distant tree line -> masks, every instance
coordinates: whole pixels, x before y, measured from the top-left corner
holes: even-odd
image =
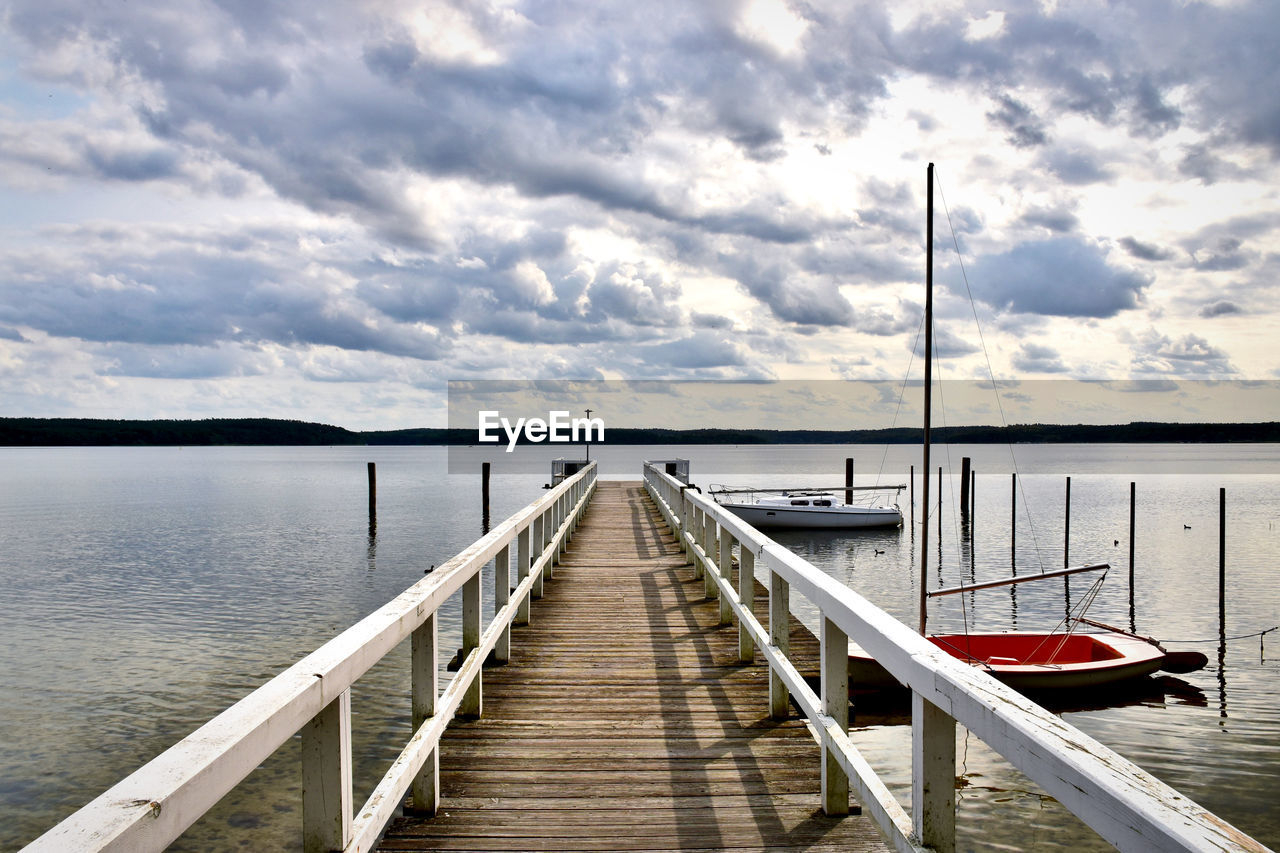
[[[55,446],[348,445],[476,445],[475,429],[423,428],[382,431],[353,431],[334,426],[282,419],[121,420],[51,418],[0,418],[0,446]],[[1139,422],[1122,425],[1027,425],[935,428],[932,432],[934,442],[962,444],[1003,443],[1219,443],[1280,441],[1280,422],[1237,424],[1190,424]],[[915,444],[921,441],[920,428],[862,430],[664,429],[611,428],[607,430],[605,444]]]
[[[0,445],[15,446],[183,446],[210,445],[291,445],[366,444],[358,434],[339,427],[280,419],[131,420],[42,418],[0,418]]]

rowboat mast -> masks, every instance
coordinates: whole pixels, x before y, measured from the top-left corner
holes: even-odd
[[[925,636],[927,619],[928,543],[929,534],[928,509],[930,505],[931,379],[933,324],[933,200],[934,164],[930,162],[927,168],[926,255],[925,343],[924,374],[923,445],[923,465],[922,502],[924,522],[921,528],[921,560],[918,607],[919,633]]]

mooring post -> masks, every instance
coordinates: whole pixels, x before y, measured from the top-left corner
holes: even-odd
[[[491,463],[486,461],[482,463],[482,526],[485,533],[487,533],[489,528],[490,508],[490,485]]]
[[[1129,512],[1129,544],[1128,557],[1130,624],[1130,632],[1136,631],[1135,594],[1135,535],[1136,523],[1136,483],[1131,480],[1130,487]]]
[[[851,505],[853,500],[853,493],[852,489],[853,483],[853,478],[854,458],[845,458],[845,505]]]
[[[376,526],[376,506],[377,500],[376,495],[377,491],[376,486],[376,464],[373,462],[367,462],[368,489],[368,501],[370,526],[371,530]]]
[[[976,471],[971,470],[970,475],[969,502],[969,532],[972,541],[976,518]]]
[[[1064,568],[1069,567],[1070,514],[1071,502],[1071,479],[1069,475],[1066,479],[1064,530]],[[1067,613],[1070,614],[1070,576],[1064,576],[1064,584]]]
[[[1012,560],[1016,563],[1016,524],[1017,484],[1017,474],[1015,472],[1011,474],[1011,520],[1010,527]]]
[[[914,499],[914,465],[910,466],[909,482],[910,486],[909,497],[911,521],[914,526],[914,508],[915,504]]]
[[[1066,479],[1065,504],[1064,527],[1064,568],[1069,566],[1070,517],[1071,503],[1071,478],[1069,475]]]
[[[1219,603],[1220,621],[1225,632],[1225,596],[1226,574],[1225,570],[1226,548],[1226,500],[1225,487],[1221,487],[1220,492],[1219,523]]]
[[[960,500],[961,522],[962,526],[966,525],[969,519],[970,513],[970,488],[971,458],[967,456],[962,457],[961,476],[961,491]]]
[[[943,467],[939,465],[937,478],[938,500],[938,544],[941,548],[943,531],[942,521],[943,509]]]

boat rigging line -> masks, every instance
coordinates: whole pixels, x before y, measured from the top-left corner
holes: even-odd
[[[954,226],[946,200],[940,176],[937,180],[939,194],[947,221],[962,278],[969,301],[992,389],[1000,416],[1001,424],[1006,430],[1007,435],[1008,422],[1004,409],[976,306],[976,301],[973,295]],[[1034,553],[1042,571],[1044,567],[1037,538],[1034,520],[1029,510],[1024,479],[1018,465],[1012,442],[1007,440],[1010,459],[1016,478],[1017,485],[1022,494],[1022,501],[1033,546]]]

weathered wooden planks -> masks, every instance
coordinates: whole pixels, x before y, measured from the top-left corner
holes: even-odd
[[[769,715],[769,674],[761,664],[739,664],[738,631],[719,625],[719,613],[637,483],[600,482],[589,511],[531,613],[531,625],[513,630],[510,664],[485,670],[483,719],[455,721],[441,744],[441,806],[436,818],[404,817],[393,822],[379,848],[386,851],[465,850],[883,850],[880,832],[862,816],[835,818],[822,815],[819,798],[820,752],[800,719],[772,720]],[[817,641],[793,620],[790,645],[803,673],[816,674]],[[767,614],[767,593],[757,588],[756,610]]]

